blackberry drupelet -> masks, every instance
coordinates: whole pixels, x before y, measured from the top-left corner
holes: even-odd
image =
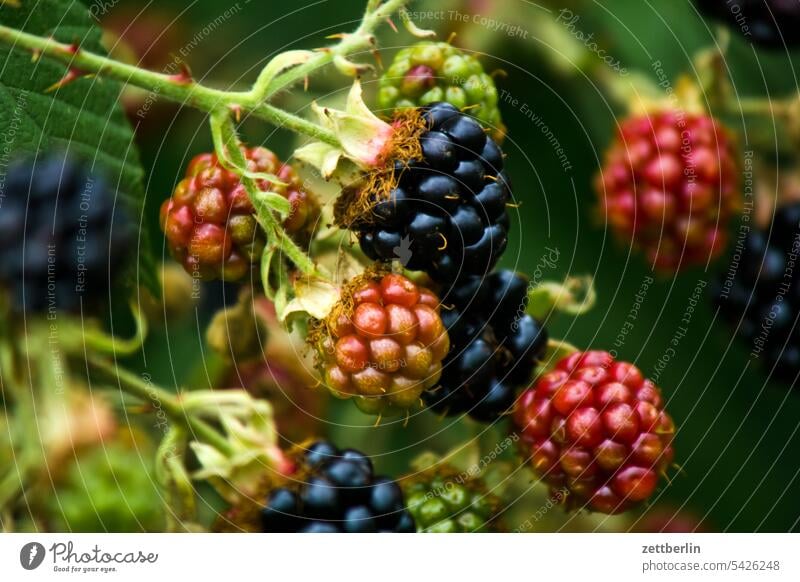
[[[394,187],[386,200],[373,200],[371,210],[366,216],[344,225],[358,232],[362,250],[373,260],[399,260],[410,270],[427,272],[436,282],[452,282],[470,275],[484,275],[491,270],[507,246],[509,221],[505,205],[512,200],[510,183],[503,170],[503,156],[499,147],[477,122],[448,103],[437,103],[424,110],[426,129],[419,138],[423,159],[394,163]]]
[[[546,330],[532,317],[526,313],[528,282],[524,277],[508,270],[501,270],[483,278],[474,276],[453,289],[443,300],[444,304],[451,303],[454,308],[442,311],[442,319],[450,335],[451,349],[444,361],[440,389],[423,393],[426,404],[435,411],[450,414],[468,413],[472,418],[484,422],[494,421],[510,410],[515,400],[517,389],[528,384],[537,362],[545,353],[548,338]]]
[[[800,332],[797,327],[797,317],[800,312],[800,278],[796,264],[800,246],[800,203],[796,202],[780,207],[776,212],[771,228],[751,230],[744,242],[744,247],[717,283],[715,297],[721,316],[737,329],[737,334],[747,342],[754,353],[763,358],[767,369],[777,379],[794,384],[800,369]]]
[[[520,446],[535,472],[555,491],[566,489],[569,493],[564,501],[574,508],[586,508],[606,514],[620,513],[651,497],[673,459],[672,441],[675,429],[672,419],[666,412],[659,388],[630,363],[616,361],[607,351],[574,352],[558,362],[555,369],[541,376],[532,387],[523,392],[515,408],[514,420],[521,433]]]
[[[697,4],[701,11],[710,16],[728,24],[731,29],[757,44],[771,48],[795,47],[800,45],[800,4],[795,0],[697,0]]]
[[[438,102],[447,102],[459,109],[469,108],[469,112],[483,125],[488,127],[496,137],[502,136],[504,130],[498,105],[498,94],[493,78],[485,72],[477,58],[445,42],[424,41],[400,50],[379,82],[378,104],[381,109],[387,110],[428,106]]]
[[[402,491],[396,482],[386,477],[374,476],[371,462],[364,454],[352,449],[340,450],[326,441],[319,441],[309,446],[299,463],[299,474],[307,476],[301,481],[297,478],[289,484],[272,490],[261,513],[262,531],[272,533],[288,532],[327,533],[414,532],[416,528],[411,514],[406,510]]]
[[[14,311],[27,313],[54,312],[93,313],[108,302],[110,292],[130,258],[135,234],[126,212],[115,202],[116,193],[100,174],[92,171],[89,166],[60,152],[43,154],[35,159],[17,159],[8,169],[0,203],[0,286],[9,292]]]

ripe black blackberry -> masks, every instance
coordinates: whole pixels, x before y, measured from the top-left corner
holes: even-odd
[[[800,3],[796,0],[697,0],[697,4],[701,11],[712,17],[727,23],[734,30],[744,37],[760,45],[773,48],[794,47],[800,45]]]
[[[300,460],[297,475],[306,475],[302,480],[298,478],[289,485],[272,490],[261,513],[262,531],[270,533],[334,533],[341,532],[354,533],[387,532],[403,533],[417,531],[413,519],[406,509],[402,491],[396,482],[386,477],[374,477],[371,461],[363,454],[352,449],[339,450],[325,440],[310,445]]]
[[[440,389],[423,393],[426,404],[435,411],[451,414],[467,413],[476,420],[490,422],[500,417],[512,407],[517,389],[528,384],[537,361],[543,357],[547,344],[547,332],[535,319],[526,313],[528,280],[510,270],[501,270],[483,278],[475,276],[454,287],[442,301],[453,305],[452,309],[442,310],[441,317],[447,328],[452,347],[444,361]]]
[[[800,251],[800,203],[795,202],[777,209],[771,229],[758,229],[751,231],[745,240],[738,261],[732,263],[722,275],[717,285],[715,301],[723,318],[733,325],[738,326],[738,335],[748,342],[754,355],[761,357],[775,378],[788,382],[794,382],[800,370],[800,334],[797,329],[797,318],[800,313],[800,269],[797,264]]]
[[[503,168],[503,154],[492,138],[487,136],[480,124],[448,103],[436,103],[422,110],[426,130],[420,135],[421,159],[394,162],[393,187],[387,200],[372,200],[371,212],[348,223],[341,215],[347,210],[339,204],[336,221],[359,233],[361,248],[373,260],[399,260],[410,270],[426,271],[435,281],[450,282],[471,275],[483,275],[491,270],[506,247],[509,222],[506,205],[511,199],[511,187]]]
[[[59,152],[46,154],[35,159],[19,159],[9,167],[0,202],[0,284],[10,295],[13,308],[19,312],[32,313],[48,311],[91,312],[107,301],[109,291],[125,265],[132,245],[134,233],[124,211],[115,202],[115,192],[102,177],[94,173],[85,165]]]

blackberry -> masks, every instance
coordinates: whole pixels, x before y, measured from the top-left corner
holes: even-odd
[[[329,325],[323,328],[328,334],[317,340],[311,333],[311,343],[317,347],[325,386],[336,396],[342,398],[354,397],[358,407],[365,412],[384,415],[404,411],[419,405],[421,392],[436,386],[441,376],[442,362],[449,349],[449,340],[439,312],[439,300],[433,293],[398,274],[387,274],[378,278],[362,277],[351,282],[346,297],[330,317]]]
[[[9,292],[14,310],[27,313],[92,312],[108,301],[109,294],[127,263],[134,240],[134,232],[126,212],[116,204],[115,192],[100,174],[94,172],[86,165],[62,153],[46,153],[36,159],[28,158],[16,160],[9,167],[0,197],[0,286]]]
[[[460,473],[449,466],[423,472],[404,482],[403,489],[407,498],[407,506],[415,521],[419,532],[432,533],[464,533],[485,532],[496,528],[496,509],[499,501],[488,493],[485,486],[480,478]]]
[[[477,58],[445,42],[423,41],[399,51],[379,83],[378,103],[380,108],[386,110],[427,106],[442,101],[447,102],[459,109],[469,108],[470,113],[482,124],[490,128],[495,136],[501,137],[504,130],[498,105],[498,93],[492,77],[485,73],[481,64]]]
[[[779,208],[776,212],[771,229],[753,229],[746,238],[741,251],[737,250],[728,270],[724,271],[716,286],[715,301],[723,318],[737,328],[737,334],[748,343],[754,355],[761,357],[777,379],[793,384],[800,372],[800,333],[795,325],[800,309],[800,276],[795,265],[800,248],[800,203],[796,202]]]
[[[171,252],[190,274],[205,280],[221,278],[227,281],[240,280],[248,274],[252,266],[259,261],[266,243],[264,236],[255,216],[255,210],[244,187],[235,173],[223,168],[215,154],[205,153],[194,157],[188,166],[185,177],[176,187],[171,197],[164,201],[161,208],[161,227],[165,234]],[[300,245],[308,245],[320,214],[319,204],[314,195],[305,190],[291,166],[281,163],[274,153],[262,146],[243,150],[250,171],[276,175],[285,185],[274,184],[266,180],[258,180],[260,190],[278,193],[289,201],[292,207],[290,214],[283,222],[283,227]]]
[[[452,309],[442,311],[442,319],[450,336],[451,349],[444,361],[440,389],[423,393],[423,400],[435,411],[451,414],[467,413],[478,421],[489,422],[497,419],[510,410],[515,400],[516,390],[529,382],[535,366],[545,353],[547,342],[547,332],[535,319],[526,313],[528,282],[524,277],[508,270],[501,270],[484,278],[474,277],[455,288],[443,301],[452,303]]]
[[[695,0],[702,12],[716,19],[726,23],[745,38],[759,45],[770,48],[797,47],[800,43],[800,4],[795,0]]]
[[[602,213],[619,241],[644,252],[655,268],[661,271],[672,272],[688,266],[704,265],[721,254],[727,242],[727,224],[740,206],[740,191],[736,160],[738,155],[732,135],[722,123],[708,115],[684,113],[668,109],[644,115],[635,115],[623,121],[618,135],[606,153],[604,164],[596,180],[596,188]]]
[[[664,403],[659,388],[630,363],[616,361],[607,351],[574,352],[560,360],[554,370],[542,375],[532,387],[523,392],[514,410],[514,422],[521,432],[521,446],[533,469],[554,492],[554,498],[563,499],[572,507],[586,507],[598,512],[610,514],[620,513],[651,497],[673,459],[672,441],[675,430],[674,422],[664,409]]]
[[[298,464],[298,475],[305,475],[304,479],[294,479],[291,484],[273,489],[269,494],[261,514],[262,531],[272,533],[325,533],[414,532],[416,528],[412,517],[405,507],[403,492],[396,482],[386,477],[374,476],[372,464],[368,457],[353,449],[340,450],[327,441],[319,441],[307,447]]]
[[[337,223],[359,232],[361,249],[373,260],[399,260],[410,270],[427,272],[436,282],[451,282],[472,275],[483,275],[491,270],[507,246],[509,221],[505,206],[511,199],[510,183],[503,169],[503,155],[495,141],[486,135],[479,123],[447,103],[438,103],[424,109],[425,130],[419,137],[421,157],[406,162],[396,161],[391,171],[392,187],[387,199],[372,199],[368,214],[348,221],[344,216],[350,209],[351,197],[340,198],[336,205]]]

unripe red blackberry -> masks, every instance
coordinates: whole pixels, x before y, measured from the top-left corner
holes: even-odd
[[[219,278],[229,281],[242,279],[259,260],[266,242],[255,215],[255,210],[244,187],[236,174],[224,168],[215,154],[205,153],[194,157],[187,168],[186,176],[176,187],[171,197],[163,202],[161,209],[161,227],[166,236],[171,252],[190,274],[206,280]],[[319,216],[320,208],[315,196],[304,189],[291,166],[281,163],[274,153],[262,146],[243,150],[250,171],[273,174],[286,185],[274,184],[266,180],[258,180],[260,190],[278,193],[291,203],[293,209],[282,225],[299,244],[308,244]]]
[[[485,73],[480,61],[475,57],[445,42],[423,41],[400,50],[379,82],[378,105],[383,110],[429,106],[437,102],[447,102],[459,109],[469,108],[469,113],[482,124],[490,128],[495,136],[502,136],[503,128],[498,103],[498,94],[493,78]]]
[[[706,14],[728,24],[730,28],[738,33],[744,38],[762,46],[773,48],[795,47],[800,45],[800,3],[795,0],[696,0],[698,7]]]
[[[603,215],[620,242],[632,245],[646,254],[648,261],[659,271],[672,271],[695,265],[704,265],[718,256],[727,244],[727,224],[739,207],[740,195],[735,144],[727,129],[711,116],[668,110],[630,118],[623,122],[618,136],[606,153],[604,165],[595,183]]]
[[[405,508],[403,493],[398,484],[388,477],[374,476],[371,460],[361,452],[352,449],[340,450],[327,441],[319,441],[308,446],[297,460],[296,470],[283,485],[271,490],[261,513],[262,531],[270,533],[339,533],[370,533],[383,532],[408,533],[416,531],[413,518]]]
[[[345,299],[322,327],[322,338],[312,332],[311,339],[318,349],[324,384],[336,396],[343,398],[355,397],[356,404],[365,412],[376,414],[390,414],[418,406],[422,392],[438,385],[442,371],[441,363],[449,349],[449,337],[439,314],[439,300],[431,291],[419,287],[403,275],[387,274],[381,277],[360,279],[345,292]]]
[[[672,441],[675,429],[672,419],[665,411],[661,391],[632,364],[615,361],[609,353],[600,351],[575,352],[559,361],[554,370],[543,375],[534,385],[522,394],[515,408],[514,420],[521,433],[522,448],[535,472],[554,490],[568,489],[567,499],[571,505],[609,514],[619,513],[651,497],[673,459]]]
[[[99,173],[90,171],[89,167],[61,153],[48,153],[33,159],[17,159],[9,167],[0,191],[0,286],[9,292],[13,310],[30,314],[44,312],[54,315],[61,311],[89,314],[108,302],[110,293],[130,259],[135,233],[126,210],[116,201],[116,192]]]

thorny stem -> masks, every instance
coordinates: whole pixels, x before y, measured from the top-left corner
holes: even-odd
[[[74,45],[61,43],[51,38],[45,38],[0,25],[0,43],[11,47],[25,49],[55,59],[82,73],[100,75],[115,79],[126,84],[131,84],[156,94],[210,113],[222,107],[236,108],[273,124],[336,146],[339,142],[332,132],[312,122],[255,99],[250,91],[225,91],[205,86],[184,75],[168,75],[147,70],[90,52]]]
[[[375,45],[373,33],[378,26],[389,19],[393,14],[404,7],[411,0],[388,0],[382,4],[375,0],[369,0],[364,15],[358,28],[352,33],[343,35],[340,42],[335,46],[322,49],[306,62],[276,76],[267,86],[262,93],[254,95],[265,100],[269,99],[280,91],[304,79],[312,74],[318,69],[330,63],[338,56],[345,56],[371,47]]]
[[[353,33],[341,35],[341,40],[333,46],[320,49],[304,62],[271,78],[261,75],[251,89],[246,91],[226,91],[206,86],[196,82],[186,73],[171,75],[151,71],[85,50],[73,44],[67,44],[0,25],[0,42],[12,48],[19,48],[52,58],[68,65],[72,72],[101,75],[139,87],[177,102],[211,113],[223,106],[246,113],[273,124],[333,145],[340,145],[333,132],[319,125],[271,105],[267,101],[278,92],[307,77],[322,67],[355,52],[375,46],[374,30],[394,13],[404,7],[411,0],[388,0],[382,4],[375,0],[369,0],[362,21]]]
[[[170,418],[186,427],[189,432],[194,434],[202,440],[213,446],[226,455],[230,455],[233,451],[230,445],[222,435],[204,421],[189,415],[183,408],[178,397],[131,372],[103,358],[89,354],[86,360],[90,367],[116,381],[120,389],[146,402],[157,400],[161,407]]]

